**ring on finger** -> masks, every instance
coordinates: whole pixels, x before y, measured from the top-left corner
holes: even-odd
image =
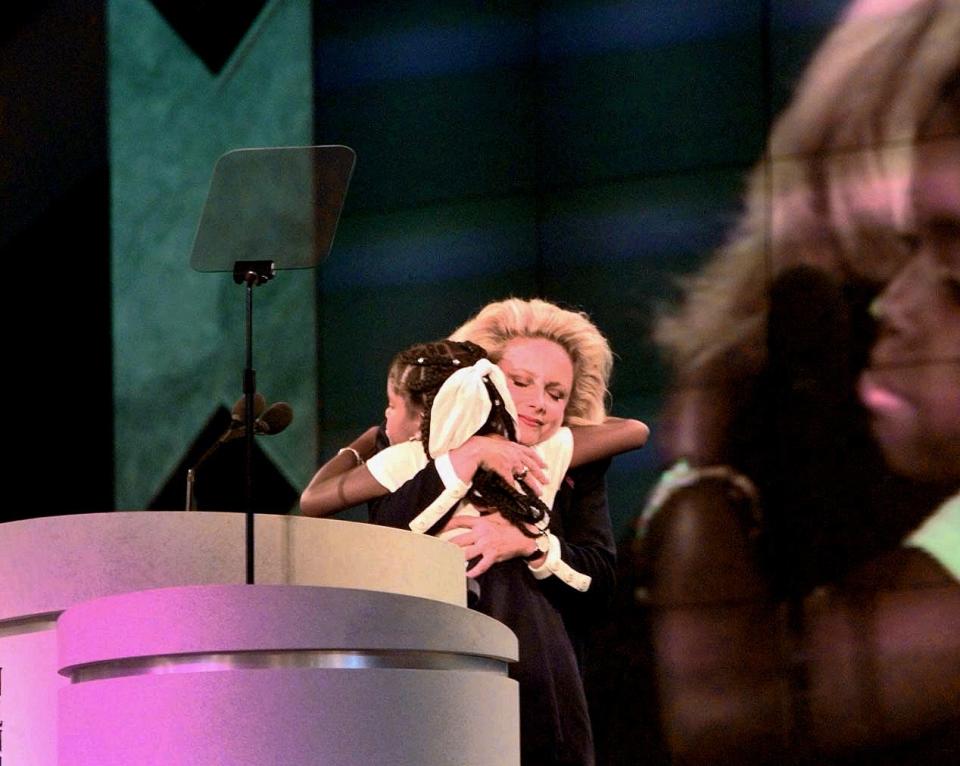
[[[521,481],[525,478],[529,471],[529,466],[523,466],[522,470],[514,473],[514,478],[519,481]]]

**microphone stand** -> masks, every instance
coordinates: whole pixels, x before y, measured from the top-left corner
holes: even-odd
[[[196,473],[201,466],[226,443],[231,440],[231,436],[235,433],[232,428],[222,436],[208,448],[187,472],[186,481],[186,492],[185,511],[191,511],[195,510],[195,494],[194,490],[195,486]]]
[[[253,510],[253,465],[256,380],[256,373],[253,367],[253,288],[265,283],[276,275],[276,267],[274,261],[264,260],[257,261],[238,261],[234,263],[233,277],[235,284],[244,284],[246,289],[245,336],[245,365],[243,373],[243,392],[245,400],[244,413],[244,426],[245,456],[244,467],[246,584],[254,584],[255,570],[254,528],[255,520]]]

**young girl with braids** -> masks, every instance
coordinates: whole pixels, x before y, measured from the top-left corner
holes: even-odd
[[[547,536],[550,507],[568,467],[641,446],[649,432],[639,421],[612,419],[606,425],[579,427],[577,440],[566,426],[533,447],[517,444],[517,414],[502,370],[489,360],[484,349],[474,343],[447,340],[413,346],[394,357],[388,376],[385,434],[391,446],[376,453],[365,464],[359,453],[371,439],[368,432],[321,469],[301,496],[301,507],[306,515],[326,516],[349,506],[393,492],[435,459],[438,470],[451,476],[455,474],[448,455],[473,436],[494,435],[514,443],[514,451],[477,469],[469,485],[452,479],[453,488],[445,490],[408,524],[414,532],[436,533],[445,540],[464,532],[463,528],[439,532],[455,507],[459,516],[480,516],[477,506],[493,508],[525,535],[535,539]],[[551,561],[552,571],[572,586],[585,591],[591,580],[558,561]],[[539,543],[534,560],[544,558],[546,541]],[[344,473],[343,463],[351,461],[357,465]]]

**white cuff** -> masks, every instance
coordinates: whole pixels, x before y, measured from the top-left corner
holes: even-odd
[[[434,465],[445,487],[439,496],[408,524],[412,531],[423,534],[436,524],[444,515],[465,496],[471,485],[460,480],[454,471],[448,455],[446,453],[435,460]]]
[[[539,580],[545,579],[551,575],[555,575],[568,585],[581,592],[588,590],[592,581],[591,577],[578,572],[563,561],[560,557],[561,546],[558,538],[552,532],[545,532],[548,545],[544,562],[539,566],[535,567],[528,564],[528,567],[535,578]]]
[[[452,465],[449,453],[444,453],[434,460],[435,467],[446,489],[451,490],[456,490],[461,487],[461,498],[470,487],[471,483],[463,481],[456,473]]]

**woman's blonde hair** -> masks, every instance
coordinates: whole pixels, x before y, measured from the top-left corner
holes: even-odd
[[[909,189],[916,137],[960,68],[960,3],[955,0],[904,0],[892,3],[875,0],[855,0],[817,52],[802,79],[791,102],[773,127],[765,156],[749,177],[743,215],[728,241],[700,273],[685,281],[685,303],[675,314],[661,318],[653,335],[672,361],[682,384],[704,383],[712,376],[743,378],[756,374],[765,362],[765,329],[770,282],[783,270],[800,264],[817,265],[842,281],[855,280],[880,285],[890,279],[908,255],[899,235],[910,227]]]
[[[568,424],[581,425],[601,423],[606,416],[606,402],[613,361],[613,355],[607,340],[585,313],[566,310],[546,301],[513,298],[489,304],[450,335],[451,340],[474,342],[485,348],[493,361],[499,361],[508,342],[517,338],[544,338],[555,342],[565,349],[572,361],[574,370],[573,387],[563,420]]]

